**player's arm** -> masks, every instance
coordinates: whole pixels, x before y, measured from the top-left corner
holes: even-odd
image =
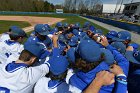
[[[116,79],[115,78],[116,83],[115,85],[114,92],[112,93],[126,93],[127,91],[127,78],[123,71],[121,67],[115,64],[111,66],[110,70],[114,75],[115,73]]]
[[[44,76],[48,73],[49,73],[49,64],[41,64],[43,65],[33,67],[25,68],[27,69],[23,74],[23,78],[26,79],[27,79],[27,82],[31,84],[33,84],[37,82],[40,78]],[[25,75],[25,76],[24,77],[24,75]],[[26,77],[27,78],[25,78],[25,77]]]
[[[129,62],[121,53],[116,50],[116,48],[115,48],[110,45],[109,45],[108,41],[106,37],[101,37],[102,41],[101,40],[101,44],[107,48],[107,49],[111,51],[113,55],[115,60],[119,66],[123,69],[124,74],[127,76],[128,74],[129,66]]]
[[[98,73],[97,74],[95,78],[85,91],[82,93],[99,93],[101,87],[105,85],[110,85],[115,82],[114,79],[114,74],[111,73],[107,71],[102,71]]]
[[[48,62],[47,63],[48,59],[47,61],[46,59],[45,64],[39,65],[41,66],[31,67],[27,68],[27,73],[25,73],[29,76],[27,76],[29,80],[27,80],[31,83],[36,83],[40,78],[44,76],[48,73],[49,73],[49,66],[50,66]],[[53,40],[53,44],[54,48],[52,52],[53,52],[53,56],[57,55],[59,53],[59,49],[57,48],[58,46],[57,42],[58,38],[58,36],[54,35],[52,39]]]

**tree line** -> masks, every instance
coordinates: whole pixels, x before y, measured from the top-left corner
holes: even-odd
[[[98,14],[102,13],[103,8],[103,4],[101,0],[65,0],[63,6],[65,12],[70,13],[86,14]]]
[[[15,11],[32,12],[55,12],[55,9],[62,8],[64,11],[64,13],[69,13],[86,14],[98,14],[102,13],[103,6],[103,2],[102,4],[101,0],[64,0],[64,3],[61,5],[54,5],[51,3],[50,3],[46,0],[0,0],[0,11]]]
[[[16,11],[31,12],[50,12],[55,11],[55,6],[47,1],[48,0],[0,0],[0,11]]]

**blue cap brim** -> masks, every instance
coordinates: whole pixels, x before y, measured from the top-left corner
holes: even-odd
[[[140,64],[140,62],[136,60],[133,56],[133,53],[135,52],[131,51],[126,51],[125,56],[129,61],[133,63]]]
[[[47,32],[38,33],[41,35],[48,35],[49,34],[48,30]]]
[[[100,49],[103,54],[104,52],[105,60],[104,61],[109,65],[115,64],[114,63],[114,57],[112,53],[110,53],[112,52],[106,49],[100,48],[102,49]]]

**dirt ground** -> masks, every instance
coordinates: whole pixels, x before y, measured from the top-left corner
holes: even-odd
[[[0,16],[0,20],[16,21],[25,21],[29,22],[32,26],[24,28],[25,31],[28,32],[33,30],[34,26],[34,25],[39,24],[47,24],[51,25],[61,21],[65,19],[60,18],[46,17],[41,17],[27,16]]]

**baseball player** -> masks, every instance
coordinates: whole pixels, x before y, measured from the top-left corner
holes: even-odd
[[[9,35],[11,31],[17,28],[20,28],[17,26],[11,26],[9,29],[9,31],[4,33],[0,36],[0,43],[2,41],[9,40],[10,39]]]
[[[69,81],[72,86],[74,86],[83,91],[91,82],[95,77],[96,73],[100,71],[105,70],[109,71],[109,66],[110,63],[110,65],[114,63],[114,61],[113,60],[111,64],[111,60],[109,64],[108,63],[107,64],[106,59],[110,60],[109,56],[104,56],[104,59],[102,60],[100,59],[103,51],[100,48],[98,44],[93,41],[89,40],[83,40],[78,46],[76,57],[76,61],[75,63],[78,70],[74,75],[72,75]],[[123,91],[117,92],[115,93],[125,93],[127,90],[127,83],[126,81],[128,73],[129,63],[126,58],[117,51],[116,50],[116,49],[109,45],[107,40],[106,38],[102,38],[102,42],[101,44],[106,47],[106,48],[112,52],[115,59],[118,64],[123,70],[124,74],[120,74],[117,76],[117,80],[120,82],[122,82],[120,85],[120,83],[116,86],[119,86],[119,88],[123,87],[122,88]],[[111,93],[113,89],[113,85],[108,85],[110,86],[104,86],[101,88],[99,93]],[[107,52],[104,51],[104,55],[108,55],[109,52],[105,51]]]
[[[132,47],[134,46],[128,46],[126,50],[126,51],[125,55],[128,60],[129,60],[130,64],[129,70],[128,81],[128,91],[129,93],[133,93],[136,92],[134,93],[139,93],[140,84],[139,80],[140,76],[140,50],[134,51],[136,50]]]
[[[127,31],[122,31],[118,32],[118,33],[117,37],[111,39],[114,41],[123,42],[126,46],[126,48],[131,41],[131,34]]]
[[[0,93],[32,93],[32,90],[35,83],[42,77],[46,75],[49,71],[49,64],[47,63],[43,64],[39,66],[34,67],[30,67],[36,60],[37,62],[38,57],[41,55],[42,51],[42,46],[38,44],[33,44],[35,45],[31,45],[25,48],[21,53],[18,60],[12,62],[7,64],[2,64],[1,68],[0,69],[0,78],[1,76],[0,83]],[[30,51],[33,50],[35,51]]]
[[[55,26],[58,30],[59,31],[63,31],[64,29],[63,30],[63,26],[62,22],[60,22],[56,23],[56,26]]]
[[[25,38],[26,37],[28,36],[26,34],[22,29],[18,28],[13,28],[15,29],[11,29],[11,31],[9,35],[10,39],[3,41],[0,42],[0,46],[1,44],[0,49],[0,61],[1,63],[5,63],[7,59],[8,58],[10,58],[8,57],[12,55],[16,58],[18,58],[21,52],[24,48],[22,44],[21,44]]]
[[[94,26],[89,23],[91,22],[85,22],[82,29],[84,30],[82,31],[92,30],[90,31],[95,31],[96,30]]]
[[[44,44],[47,48],[51,43],[51,39],[47,36],[50,32],[49,33],[49,28],[48,28],[43,24],[37,24],[34,28],[34,30],[35,36],[30,36],[27,41],[26,41],[24,45],[25,47],[31,44],[39,43]]]
[[[57,42],[53,42],[54,48],[52,54],[53,55],[49,58],[48,62],[50,63],[50,70],[49,77],[44,77],[39,80],[36,84],[34,89],[34,93],[80,93],[82,92],[76,88],[74,89],[77,89],[78,90],[70,90],[74,88],[71,88],[73,86],[69,86],[65,81],[65,78],[67,73],[67,69],[69,64],[66,58],[67,57],[62,56],[60,53],[60,51],[58,47],[57,41],[58,37],[57,37],[52,40]]]
[[[113,42],[112,39],[112,38],[116,38],[118,35],[119,34],[115,31],[109,31],[106,35],[107,38],[109,43],[111,44]]]

